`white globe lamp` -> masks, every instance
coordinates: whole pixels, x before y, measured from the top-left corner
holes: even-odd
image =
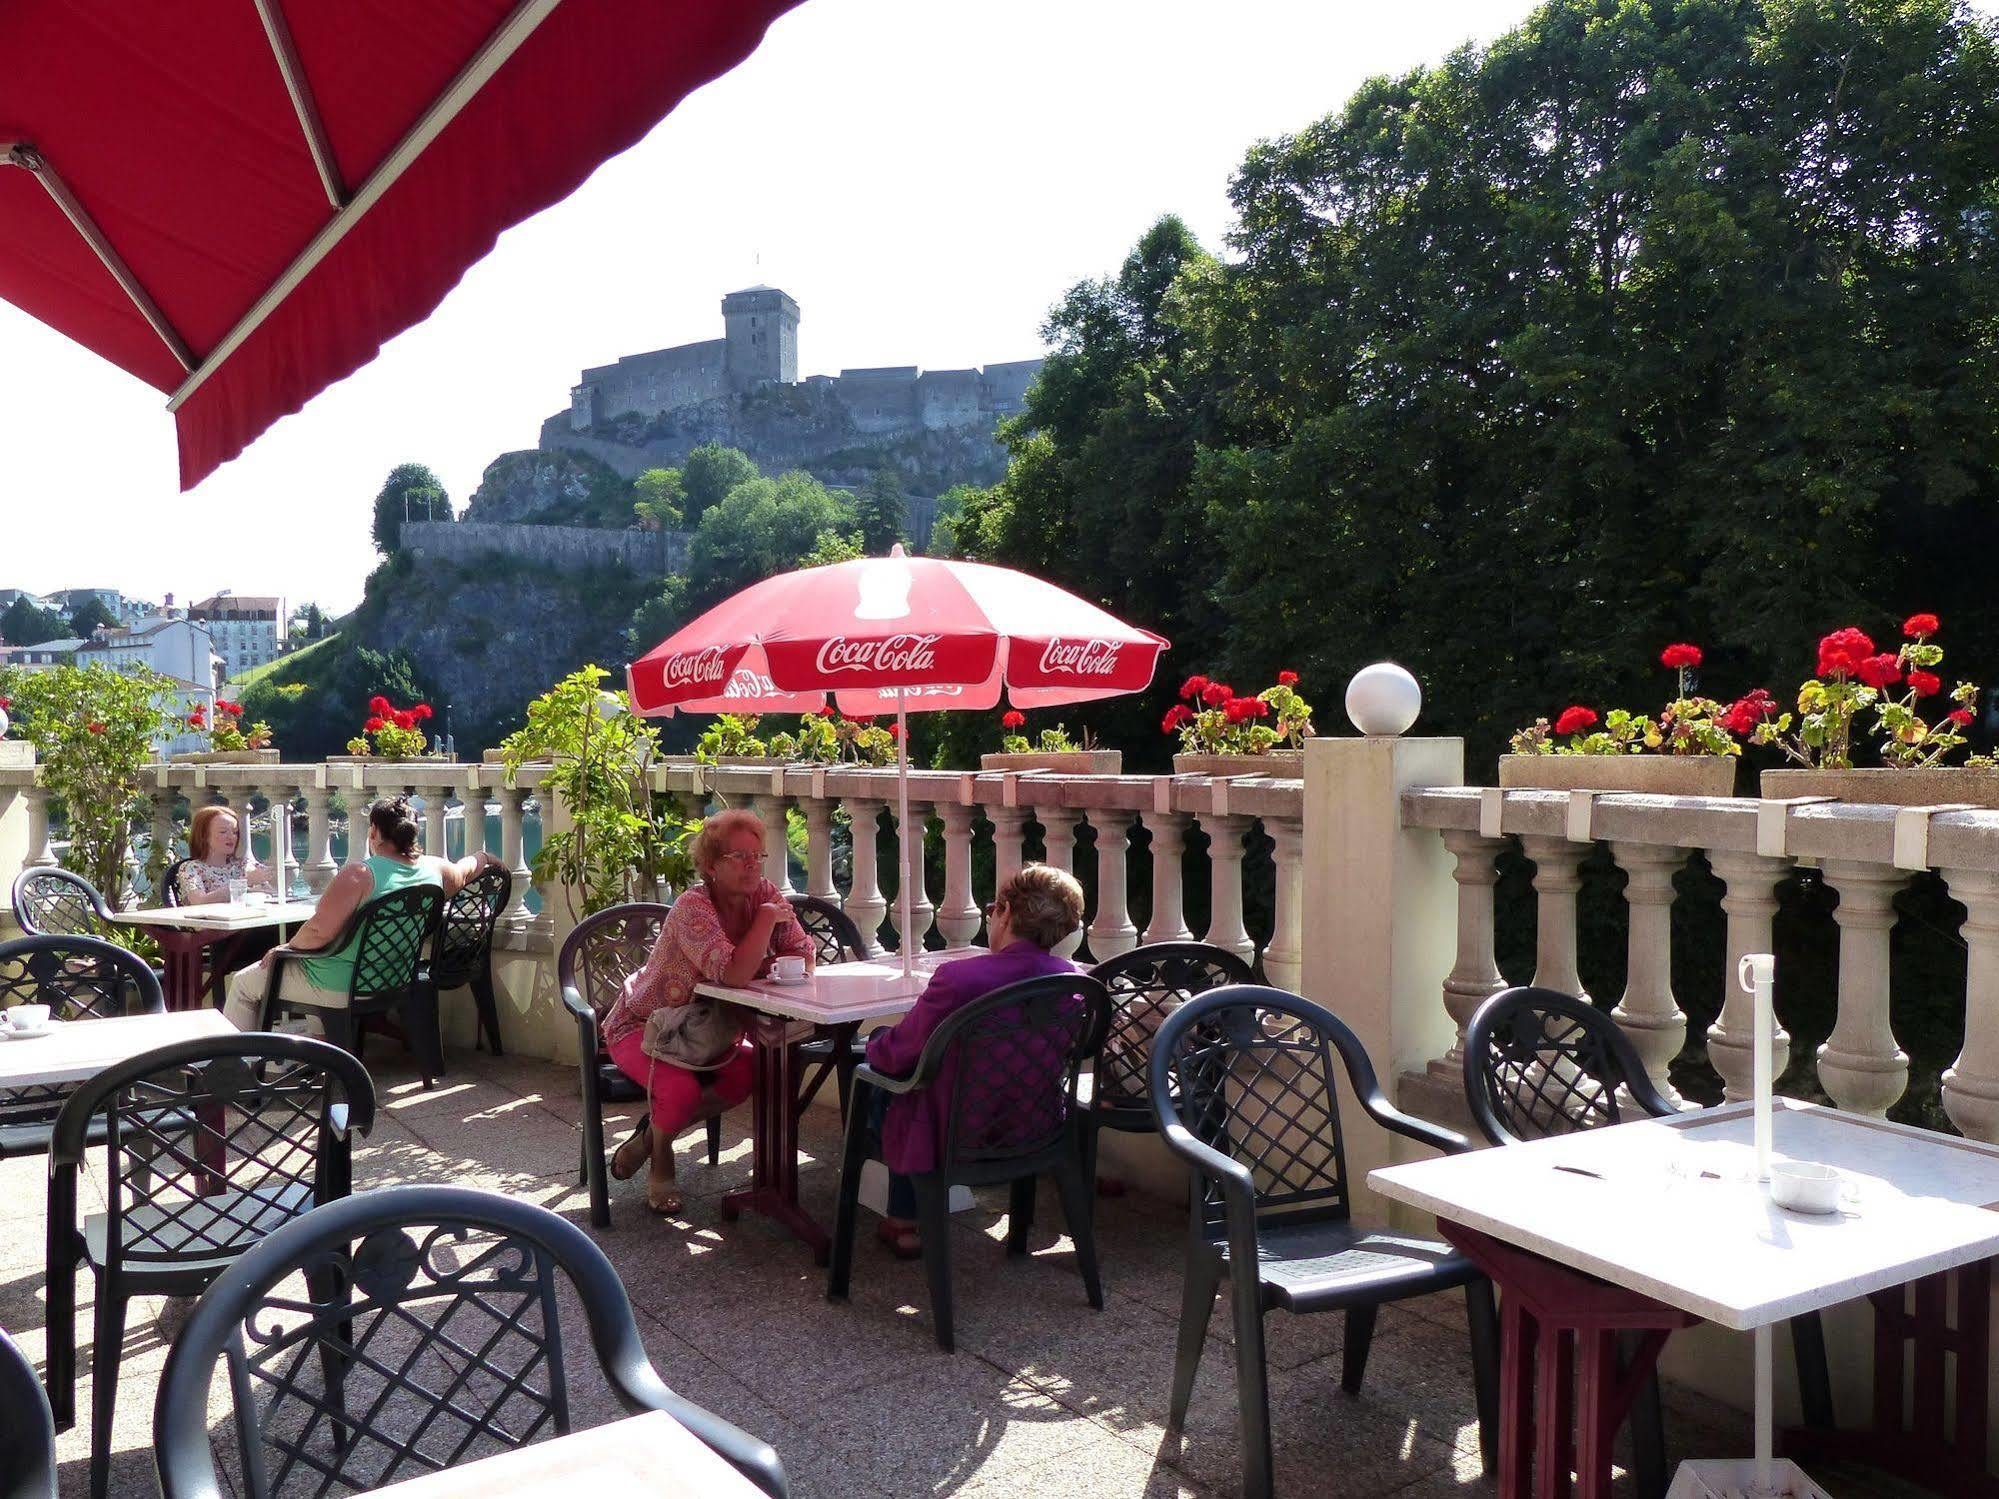
[[[1347,685],[1344,702],[1348,717],[1361,734],[1369,736],[1395,736],[1403,734],[1413,725],[1421,709],[1422,695],[1419,683],[1406,669],[1392,662],[1378,662],[1360,669]]]
[[[4,708],[0,708],[0,738],[4,738],[10,725],[10,721]]]

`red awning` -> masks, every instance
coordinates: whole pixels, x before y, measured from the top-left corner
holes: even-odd
[[[691,91],[742,60],[794,0],[241,0],[231,3],[133,4],[126,0],[37,0],[0,10],[0,296],[168,394],[178,422],[182,488],[190,488],[276,421],[373,358],[383,342],[425,318],[502,231],[571,193],[600,162],[632,145]]]

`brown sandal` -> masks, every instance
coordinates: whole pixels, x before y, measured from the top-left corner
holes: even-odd
[[[669,1187],[660,1198],[656,1199],[649,1190],[645,1202],[649,1210],[655,1214],[664,1218],[678,1215],[684,1206],[684,1197],[676,1187]]]
[[[641,1167],[648,1163],[651,1153],[651,1132],[649,1127],[643,1126],[614,1150],[610,1163],[610,1174],[614,1179],[622,1181],[632,1178]],[[636,1145],[637,1153],[627,1157]]]

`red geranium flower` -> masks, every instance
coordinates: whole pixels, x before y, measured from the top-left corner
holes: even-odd
[[[1766,689],[1756,688],[1730,705],[1723,717],[1723,726],[1738,737],[1745,737],[1753,733],[1758,724],[1775,716],[1778,710],[1777,705]]]
[[[1233,699],[1234,695],[1232,688],[1227,683],[1208,681],[1202,689],[1200,694],[1202,702],[1209,707],[1220,707]]]
[[[411,730],[415,728],[416,720],[414,714],[407,710],[394,710],[391,715],[393,722],[398,729]]]
[[[433,711],[429,704],[420,702],[410,710],[414,720],[419,722],[429,720],[434,716]]]
[[[1201,695],[1210,684],[1206,676],[1195,675],[1188,677],[1183,683],[1178,695],[1184,700],[1190,701]]]
[[[6,711],[11,708],[11,698],[4,696],[0,696],[0,711]]]
[[[828,703],[823,705],[817,710],[817,716],[824,717],[833,717],[836,711],[832,704]]]
[[[1922,638],[1937,633],[1940,628],[1940,621],[1934,613],[1919,613],[1909,617],[1903,624],[1903,634],[1910,638]]]
[[[1856,676],[1860,663],[1875,654],[1874,642],[1858,628],[1847,627],[1822,638],[1819,643],[1817,675],[1822,678],[1838,675]]]
[[[1929,696],[1940,692],[1942,685],[1941,679],[1933,673],[1918,669],[1911,669],[1907,675],[1907,681],[1918,696]]]
[[[1182,703],[1176,703],[1167,710],[1161,722],[1162,733],[1172,734],[1195,716],[1191,709]]]
[[[1960,728],[1967,727],[1973,722],[1974,715],[1971,710],[1964,708],[1959,708],[1950,712],[1947,716],[1949,720]]]
[[[371,716],[364,725],[364,731],[368,733],[377,733],[387,726],[387,720],[379,716]]]
[[[369,699],[368,705],[370,712],[377,715],[386,716],[393,711],[392,706],[386,697],[378,694]]]
[[[1554,731],[1559,734],[1570,735],[1584,733],[1598,722],[1598,714],[1587,706],[1575,705],[1565,710],[1556,721]]]
[[[1022,727],[1025,723],[1024,714],[1018,710],[1009,710],[1003,715],[1002,722],[1003,728],[1014,729]]]
[[[1882,653],[1866,657],[1858,662],[1852,672],[1864,685],[1883,690],[1901,680],[1901,670],[1898,655]]]
[[[1276,679],[1277,685],[1285,687],[1295,687],[1299,680],[1298,672],[1286,670],[1278,672]]]
[[[902,736],[903,732],[901,725],[897,724],[888,726],[886,732],[892,740],[900,740]]]
[[[94,735],[104,735],[107,731],[107,727],[103,722],[93,721],[87,725],[87,731]]]
[[[871,714],[853,716],[850,721],[859,726],[867,726],[872,725],[875,719],[875,715]]]
[[[1662,651],[1660,661],[1666,668],[1678,670],[1697,668],[1703,663],[1703,652],[1698,646],[1687,643],[1670,644]]]
[[[1250,705],[1257,700],[1248,698],[1235,698],[1222,705],[1227,721],[1232,724],[1242,724],[1254,715]]]

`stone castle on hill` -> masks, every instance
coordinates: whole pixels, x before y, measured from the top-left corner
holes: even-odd
[[[1021,409],[1025,393],[1043,364],[1039,358],[963,369],[921,371],[915,366],[845,369],[837,376],[798,377],[799,303],[780,289],[758,286],[730,293],[721,300],[724,337],[623,357],[612,364],[584,370],[571,392],[569,408],[543,423],[541,447],[597,451],[600,442],[654,449],[680,447],[675,437],[698,437],[700,430],[731,425],[718,409],[763,392],[786,391],[802,398],[788,409],[827,440],[866,447],[920,434],[975,431],[988,440],[998,419]]]

